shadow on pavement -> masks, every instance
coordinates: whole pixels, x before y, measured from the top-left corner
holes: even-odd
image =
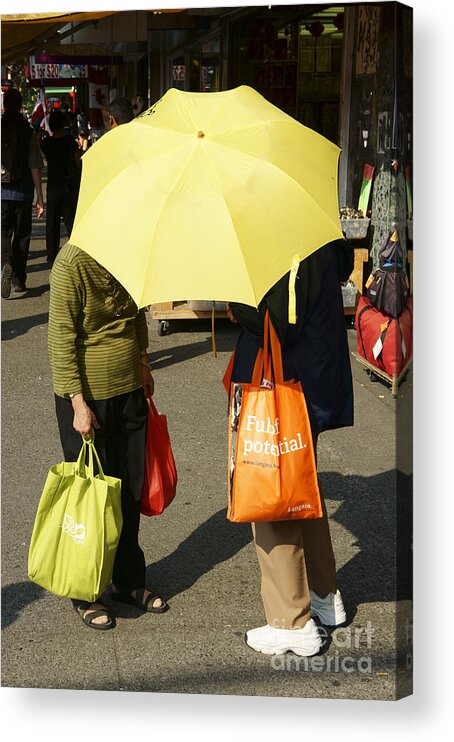
[[[329,500],[342,502],[330,520],[340,523],[352,536],[352,542],[360,551],[337,571],[338,583],[350,616],[356,614],[357,605],[374,602],[389,602],[412,599],[412,502],[411,477],[399,472],[399,490],[396,490],[396,471],[392,470],[373,477],[346,476],[333,472],[320,473],[320,479],[325,497]],[[169,598],[188,589],[217,564],[228,560],[252,540],[250,524],[231,524],[226,518],[226,512],[223,508],[202,524],[167,557],[149,566],[147,570],[150,583]],[[400,527],[397,533],[396,522]]]
[[[49,291],[49,283],[46,283],[39,286],[27,289],[26,293],[22,297],[24,300],[37,297],[42,295]]]
[[[2,342],[13,339],[28,332],[32,327],[47,324],[48,318],[48,313],[43,313],[41,314],[8,320],[3,321],[1,325]]]
[[[41,250],[33,250],[30,254],[30,259],[34,260],[38,258],[46,258],[46,254],[47,254],[45,249]],[[28,269],[28,264],[27,267]]]
[[[330,520],[341,524],[351,536],[354,544],[360,551],[337,571],[338,584],[349,616],[354,616],[358,605],[379,602],[391,602],[412,599],[412,502],[411,477],[398,472],[399,488],[396,492],[396,470],[371,477],[346,476],[333,472],[324,472],[319,475],[326,500],[342,502]],[[199,526],[169,555],[147,567],[147,584],[152,585],[153,590],[169,599],[189,589],[215,566],[232,558],[252,540],[252,531],[249,523],[229,523],[224,507]],[[17,619],[22,609],[42,596],[44,590],[30,581],[9,585],[2,589],[2,626],[6,627]],[[137,613],[136,609],[116,604],[115,612],[120,617],[132,617]]]
[[[358,605],[373,602],[390,602],[412,598],[412,493],[411,476],[393,470],[371,477],[361,477],[330,472],[320,473],[320,479],[325,499],[342,502],[330,520],[341,524],[352,536],[352,542],[360,551],[338,570],[337,579],[348,613],[352,613]]]
[[[50,266],[46,259],[44,262],[42,262],[34,264],[27,264],[27,274],[32,273],[33,273],[45,270],[50,270]]]
[[[30,581],[22,581],[24,582],[13,583],[2,588],[1,592],[2,614],[2,629],[6,628],[19,618],[21,611],[30,604],[41,598],[45,592],[43,588]]]
[[[320,478],[325,497],[329,500],[342,502],[330,520],[340,523],[352,536],[352,542],[360,551],[338,570],[338,584],[351,615],[359,604],[412,599],[412,547],[411,540],[412,518],[411,477],[399,472],[399,488],[396,492],[396,471],[392,470],[373,477],[346,476],[333,472],[320,473]],[[202,576],[217,564],[230,558],[252,540],[250,524],[230,524],[223,508],[201,525],[171,554],[148,568],[148,575],[152,584],[163,589],[166,595],[171,597],[189,588]],[[397,533],[396,522],[400,526]],[[396,573],[400,579],[396,583]]]
[[[157,593],[164,594],[167,599],[187,590],[201,577],[207,573],[217,565],[231,558],[252,540],[252,533],[250,524],[231,524],[226,518],[226,509],[221,509],[194,530],[195,531],[182,542],[173,553],[147,567],[148,584],[152,584]]]
[[[150,353],[148,357],[153,369],[159,369],[183,362],[190,359],[213,352],[211,338],[206,338],[205,340],[186,344],[181,346],[175,346]],[[226,352],[233,351],[237,339],[231,335],[228,336],[216,336],[216,344],[218,352]]]

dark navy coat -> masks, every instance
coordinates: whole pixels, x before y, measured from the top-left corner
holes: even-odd
[[[319,433],[325,430],[353,425],[353,396],[351,370],[340,283],[347,280],[353,268],[353,248],[347,241],[337,240],[321,248],[300,263],[296,281],[296,301],[297,321],[295,325],[288,325],[288,273],[267,293],[257,309],[243,304],[231,303],[231,309],[242,330],[236,346],[231,382],[250,382],[258,349],[263,346],[263,320],[267,309],[282,346],[284,376],[285,380],[294,378],[301,382],[307,405],[313,433]]]

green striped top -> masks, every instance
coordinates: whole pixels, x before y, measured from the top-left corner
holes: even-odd
[[[97,400],[110,398],[139,388],[142,383],[139,353],[148,347],[148,333],[144,309],[138,311],[137,306],[123,287],[91,257],[77,247],[68,243],[59,251],[52,268],[50,279],[50,296],[48,344],[54,391],[59,396],[66,397],[71,393],[82,392],[86,399]]]

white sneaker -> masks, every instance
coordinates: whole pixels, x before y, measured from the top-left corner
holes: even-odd
[[[343,625],[346,621],[346,614],[340,591],[338,590],[334,593],[330,592],[325,598],[321,598],[310,589],[311,607],[311,616],[318,618],[323,625],[333,627]]]
[[[281,629],[268,625],[249,630],[246,634],[246,644],[258,652],[269,655],[280,655],[290,651],[300,656],[310,656],[318,653],[322,645],[322,640],[318,628],[313,620],[309,619],[307,623],[303,628],[291,629]]]

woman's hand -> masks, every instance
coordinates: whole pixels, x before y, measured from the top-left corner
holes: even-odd
[[[86,403],[81,392],[72,396],[72,404],[74,412],[73,427],[79,433],[86,439],[92,438],[93,434],[93,428],[97,429],[101,428],[95,415]]]
[[[141,363],[141,368],[142,384],[144,391],[146,397],[152,397],[154,393],[154,380],[149,367]]]

